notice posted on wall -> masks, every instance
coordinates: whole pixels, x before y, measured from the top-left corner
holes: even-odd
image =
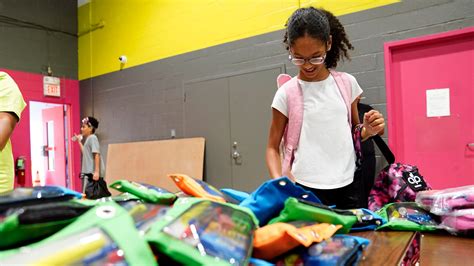
[[[450,116],[450,88],[442,88],[440,89],[432,89],[426,90],[427,117],[431,117]]]

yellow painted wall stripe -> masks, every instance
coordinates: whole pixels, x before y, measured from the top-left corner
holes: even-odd
[[[336,15],[339,16],[357,12],[386,5],[395,3],[401,0],[394,0],[390,1],[384,0],[301,0],[301,6],[303,7],[312,6],[325,9],[330,11]]]
[[[80,80],[112,72],[169,57],[245,38],[283,29],[286,21],[290,14],[298,7],[311,5],[324,8],[331,11],[336,15],[342,15],[394,3],[401,0],[361,0],[357,1],[345,0],[190,0],[91,0],[88,4],[81,6],[78,11],[79,53],[79,71],[78,75]],[[121,65],[118,59],[120,55],[128,56],[128,61],[125,65]]]

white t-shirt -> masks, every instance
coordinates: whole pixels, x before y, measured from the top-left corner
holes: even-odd
[[[348,120],[347,109],[341,94],[332,75],[324,80],[315,82],[309,82],[298,80],[303,92],[304,104],[303,122],[298,147],[295,153],[295,158],[292,167],[292,172],[297,182],[309,187],[320,189],[331,189],[343,187],[352,183],[354,175],[356,155],[354,150],[350,125]],[[277,91],[271,106],[288,118],[286,94],[284,89],[281,88]],[[361,94],[362,90],[353,75],[348,75],[352,85],[352,102]]]

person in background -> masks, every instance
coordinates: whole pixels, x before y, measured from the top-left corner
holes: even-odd
[[[19,88],[13,79],[5,72],[0,72],[0,194],[13,190],[14,186],[14,160],[10,138],[17,123],[19,122],[22,112],[26,106],[25,102]]]
[[[325,205],[336,205],[337,208],[346,209],[359,207],[359,189],[355,187],[354,176],[356,168],[356,156],[352,136],[351,124],[359,130],[363,140],[381,131],[384,127],[384,118],[378,111],[372,110],[364,115],[363,124],[359,126],[359,120],[356,99],[363,91],[354,77],[346,73],[352,89],[350,103],[352,117],[348,120],[348,110],[338,89],[336,81],[329,70],[336,67],[339,60],[348,57],[348,50],[353,48],[347,37],[344,27],[333,14],[325,10],[309,7],[297,9],[288,20],[284,40],[291,61],[298,69],[297,83],[301,90],[303,99],[303,121],[298,145],[289,172],[283,173],[279,148],[288,120],[289,109],[288,105],[285,84],[276,92],[272,105],[272,119],[266,153],[267,166],[273,179],[286,174],[299,185],[315,194]]]
[[[90,116],[84,117],[81,122],[81,135],[74,135],[72,139],[79,143],[82,154],[82,165],[81,170],[82,188],[82,192],[85,193],[87,185],[89,179],[97,181],[101,178],[103,179],[105,176],[105,168],[103,160],[101,155],[100,148],[99,140],[95,134],[95,132],[99,125],[99,122],[96,118]],[[84,144],[81,142],[84,141]]]

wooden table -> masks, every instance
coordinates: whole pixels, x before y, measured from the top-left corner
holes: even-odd
[[[360,262],[360,265],[399,265],[411,244],[414,239],[421,236],[421,250],[419,262],[421,266],[428,265],[474,265],[474,238],[466,238],[457,236],[453,236],[447,233],[422,233],[403,231],[368,231],[366,232],[351,233],[351,235],[359,236],[369,239],[372,243],[364,250],[364,256]]]
[[[420,265],[474,265],[474,238],[467,238],[450,235],[446,233],[441,234],[427,233],[422,233],[421,248]]]
[[[351,233],[351,235],[367,238],[371,241],[371,244],[365,249],[363,257],[359,265],[399,265],[403,259],[408,248],[417,235],[416,232],[394,231],[367,231],[363,232]]]

